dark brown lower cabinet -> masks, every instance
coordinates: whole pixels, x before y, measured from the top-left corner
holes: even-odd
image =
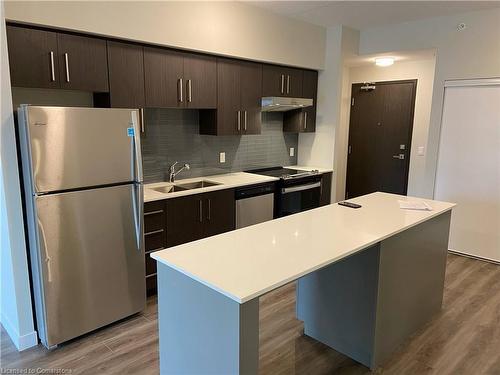
[[[149,256],[152,252],[175,246],[206,237],[229,231],[235,229],[235,200],[234,189],[226,189],[207,193],[190,195],[158,201],[145,203],[144,211],[145,244],[146,266],[146,286],[148,295],[155,294],[157,289],[156,278],[156,261]]]
[[[167,247],[171,247],[202,238],[218,234],[235,229],[235,201],[233,189],[226,189],[208,193],[198,194],[169,199],[166,201],[167,213]]]
[[[166,222],[165,201],[163,201],[148,202],[144,204],[144,227],[145,249],[146,284],[146,291],[148,295],[155,294],[156,292],[156,261],[149,256],[153,252],[166,248]]]
[[[203,200],[202,195],[198,194],[175,198],[171,198],[166,201],[167,213],[167,226],[168,230],[167,239],[167,246],[170,247],[196,240],[201,238],[203,233]]]
[[[332,177],[332,173],[330,172],[328,173],[324,173],[322,176],[321,185],[320,206],[324,206],[330,204],[331,202],[331,195]]]
[[[203,237],[206,237],[223,233],[235,229],[235,193],[233,189],[226,189],[204,194],[202,195],[204,207],[203,214]]]

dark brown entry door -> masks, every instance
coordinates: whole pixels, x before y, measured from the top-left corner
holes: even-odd
[[[407,189],[410,149],[413,121],[416,86],[417,80],[378,82],[370,85],[352,84],[352,96],[350,122],[346,190],[346,199],[378,191],[407,195]],[[370,89],[362,88],[371,85]]]

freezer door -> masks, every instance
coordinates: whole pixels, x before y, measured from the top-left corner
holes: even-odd
[[[34,277],[39,277],[42,288],[45,319],[42,324],[45,328],[41,336],[42,341],[48,348],[140,311],[145,307],[145,265],[142,226],[142,184],[129,184],[127,185],[41,196],[35,198],[38,239],[38,268]]]
[[[121,109],[50,107],[24,106],[19,110],[24,112],[20,117],[20,126],[26,127],[21,133],[26,135],[28,146],[28,165],[31,171],[33,190],[38,193],[133,181],[142,181],[142,174],[140,150],[140,132],[138,120],[138,110]]]

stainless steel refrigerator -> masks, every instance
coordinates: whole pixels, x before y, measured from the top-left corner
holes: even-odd
[[[33,290],[38,331],[41,342],[49,348],[142,310],[145,306],[145,276],[143,226],[143,195],[138,110],[54,107],[45,107],[22,105],[18,111],[18,118],[24,182]]]

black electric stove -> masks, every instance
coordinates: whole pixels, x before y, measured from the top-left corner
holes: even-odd
[[[256,169],[247,171],[248,173],[252,173],[256,174],[263,175],[280,178],[280,179],[285,181],[292,180],[302,180],[307,179],[310,177],[317,177],[319,174],[318,170],[300,170],[288,168],[280,167],[267,167],[269,168]]]
[[[317,170],[313,170],[307,171],[281,167],[268,167],[270,168],[254,169],[246,172],[251,173],[279,178],[278,187],[276,194],[275,205],[275,217],[281,217],[300,212],[314,208],[319,207],[321,194],[321,184],[322,174]]]

